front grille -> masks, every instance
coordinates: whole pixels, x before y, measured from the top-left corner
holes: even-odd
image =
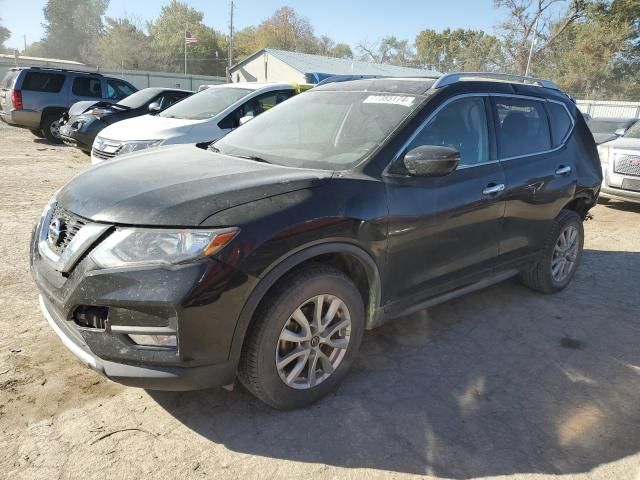
[[[94,148],[92,150],[93,155],[97,158],[103,160],[108,160],[116,156],[117,152],[110,153]]]
[[[624,154],[618,154],[614,156],[615,160],[614,167],[614,172],[620,174],[630,175],[635,176],[640,176],[640,155]]]
[[[62,232],[57,241],[53,242],[49,238],[47,241],[50,249],[59,255],[63,253],[71,241],[82,227],[87,223],[87,221],[57,206],[56,206],[53,211],[47,230],[54,221],[58,220],[61,224],[60,232]]]

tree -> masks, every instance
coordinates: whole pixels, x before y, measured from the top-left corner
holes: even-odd
[[[536,41],[532,53],[532,60],[536,60],[560,38],[568,27],[581,17],[587,5],[588,0],[494,0],[494,5],[507,11],[507,20],[500,25],[505,47],[515,71],[520,74],[525,74],[531,45],[535,37]],[[552,12],[554,7],[568,2],[569,5],[560,22],[552,22]]]
[[[4,42],[10,38],[11,34],[11,33],[9,29],[5,27],[0,23],[0,53],[6,52],[10,51],[4,46]],[[1,17],[0,20],[1,22]]]
[[[382,37],[379,42],[372,44],[365,42],[360,43],[356,46],[361,53],[361,59],[365,61],[371,61],[375,63],[382,63],[398,65],[410,65],[413,61],[413,52],[407,40],[399,40],[394,36]]]
[[[329,37],[325,35],[321,35],[317,41],[318,49],[317,53],[321,55],[330,56],[332,51],[335,46],[335,42]]]
[[[255,42],[256,50],[267,47],[305,53],[319,53],[319,48],[318,41],[314,35],[314,30],[308,19],[297,14],[293,8],[286,6],[280,8],[269,18],[263,21],[255,30]]]
[[[346,58],[350,59],[355,58],[351,48],[348,44],[342,43],[337,43],[331,50],[329,55],[333,57],[340,58]]]
[[[94,63],[102,68],[116,68],[149,70],[157,68],[152,59],[153,55],[150,46],[150,40],[132,19],[118,19],[107,17],[105,33],[98,39],[95,51]]]
[[[44,27],[45,33],[42,42],[44,53],[50,57],[68,59],[86,62],[91,60],[94,56],[95,43],[103,30],[102,18],[109,4],[109,0],[49,0],[43,9],[45,20]]]
[[[501,42],[497,37],[478,30],[466,30],[458,28],[454,30],[446,29],[440,32],[428,29],[421,31],[416,38],[416,59],[421,65],[442,71],[498,71],[503,69],[505,61]]]
[[[154,21],[148,23],[147,28],[149,33],[151,49],[153,53],[153,62],[164,70],[179,72],[184,70],[185,29],[196,36],[198,42],[188,46],[188,72],[196,74],[219,75],[224,75],[227,55],[227,42],[225,37],[211,28],[203,25],[203,13],[177,0],[172,0],[170,4],[162,7],[160,16]]]

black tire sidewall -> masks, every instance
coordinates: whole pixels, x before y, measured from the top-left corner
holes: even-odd
[[[265,317],[257,320],[266,322],[263,334],[258,344],[258,381],[263,392],[271,400],[271,404],[279,408],[294,408],[312,403],[334,390],[347,373],[356,358],[361,342],[364,330],[364,309],[361,297],[355,286],[342,275],[319,274],[295,286],[273,299]],[[351,335],[348,349],[340,365],[328,378],[315,387],[305,390],[291,388],[284,383],[278,373],[275,363],[277,342],[283,327],[293,311],[306,301],[320,294],[327,294],[339,297],[348,307],[351,318]]]
[[[59,117],[55,114],[50,114],[45,117],[43,122],[42,133],[44,137],[50,142],[56,144],[62,144],[62,138],[56,138],[51,132],[51,124],[55,122],[60,120],[62,113]]]

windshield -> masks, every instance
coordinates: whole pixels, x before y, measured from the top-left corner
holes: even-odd
[[[388,136],[412,113],[421,101],[423,97],[353,92],[308,91],[285,102],[257,117],[215,143],[215,148],[224,154],[258,158],[271,163],[293,167],[341,170],[353,167],[385,141]]]
[[[623,128],[627,128],[631,121],[629,120],[605,120],[595,119],[597,120],[592,120],[587,124],[593,134],[614,134],[617,129]]]
[[[637,121],[633,126],[628,129],[624,136],[624,138],[640,138],[640,121]]]
[[[207,119],[215,116],[237,101],[253,91],[249,89],[226,87],[212,87],[195,94],[164,110],[159,116],[170,118],[190,119],[195,120]]]
[[[161,92],[156,89],[143,89],[128,96],[122,100],[118,101],[117,104],[123,106],[133,109],[139,108],[143,106],[150,100],[156,96]]]

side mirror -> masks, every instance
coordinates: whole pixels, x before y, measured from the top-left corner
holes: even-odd
[[[150,114],[154,114],[160,112],[161,110],[161,106],[159,102],[153,102],[148,106],[148,110]]]
[[[615,135],[619,137],[624,135],[626,133],[626,129],[622,128],[620,128],[615,131]]]
[[[460,160],[460,154],[456,149],[442,146],[425,145],[413,149],[406,153],[403,159],[404,165],[410,175],[420,177],[435,177],[444,176],[454,171],[457,167]]]
[[[242,125],[248,122],[254,118],[254,117],[252,114],[241,117],[239,120],[239,125]]]

